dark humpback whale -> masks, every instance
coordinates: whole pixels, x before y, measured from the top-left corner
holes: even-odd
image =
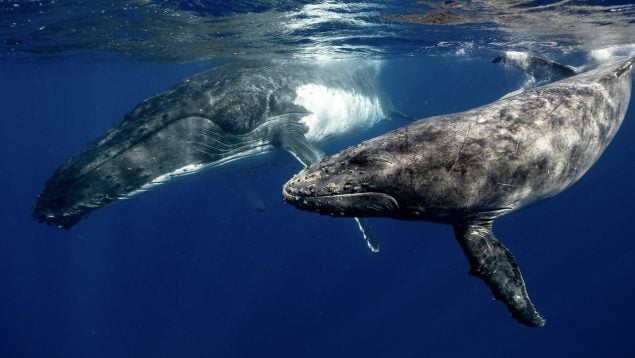
[[[496,298],[503,301],[515,318],[528,326],[543,326],[544,322],[530,300],[514,256],[494,236],[491,223],[501,216],[557,194],[573,184],[595,163],[616,133],[625,115],[631,93],[631,69],[635,58],[615,59],[592,70],[549,84],[516,94],[468,111],[422,119],[411,124],[344,150],[301,171],[283,186],[283,199],[299,208],[335,216],[380,216],[408,220],[422,220],[453,225],[456,238],[471,264],[471,273],[481,278],[488,284]]]
[[[175,177],[196,172],[204,168],[223,165],[240,159],[265,153],[275,147],[284,148],[306,165],[320,160],[323,154],[313,145],[323,139],[373,125],[386,117],[385,113],[389,105],[377,82],[381,63],[377,61],[358,62],[344,61],[333,61],[325,63],[244,62],[225,65],[192,76],[163,93],[148,99],[141,103],[103,136],[90,144],[79,154],[70,158],[56,170],[37,199],[33,214],[37,220],[64,228],[71,228],[91,212],[109,203],[139,193]]]

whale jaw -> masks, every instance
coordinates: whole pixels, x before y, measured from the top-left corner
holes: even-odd
[[[284,201],[300,209],[311,211],[326,215],[346,217],[371,216],[375,216],[386,215],[387,212],[395,212],[399,210],[399,204],[392,196],[382,193],[371,192],[367,193],[356,193],[340,194],[324,196],[303,196],[294,194],[290,186],[285,185],[283,189],[283,197]]]

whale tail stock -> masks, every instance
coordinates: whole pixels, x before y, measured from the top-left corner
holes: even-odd
[[[471,265],[471,274],[484,280],[491,290],[497,300],[501,300],[507,307],[514,318],[527,326],[538,327],[544,326],[545,320],[540,316],[529,298],[522,276],[515,259],[511,252],[495,238],[492,229],[492,221],[484,223],[467,223],[454,225],[455,236]]]

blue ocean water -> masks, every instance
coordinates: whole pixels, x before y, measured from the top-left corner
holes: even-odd
[[[56,168],[118,122],[140,102],[190,75],[241,56],[218,48],[203,57],[198,50],[191,59],[161,56],[165,51],[143,52],[122,40],[120,52],[116,44],[61,47],[86,40],[63,32],[65,20],[56,34],[44,39],[7,32],[0,62],[0,198],[0,357],[447,357],[478,356],[501,357],[631,357],[635,352],[635,311],[632,305],[635,288],[635,243],[630,228],[635,206],[635,144],[635,104],[632,100],[620,131],[597,163],[578,183],[554,198],[496,221],[496,236],[515,254],[534,302],[547,321],[545,328],[527,328],[514,321],[481,281],[468,275],[468,264],[448,225],[372,218],[371,223],[382,248],[378,254],[369,252],[352,220],[329,218],[298,210],[281,202],[281,185],[302,167],[284,151],[183,178],[130,199],[100,209],[72,230],[65,231],[37,223],[30,215],[36,196]],[[463,110],[489,103],[525,84],[525,76],[490,62],[493,55],[514,41],[486,40],[492,29],[456,28],[411,36],[418,24],[397,25],[376,22],[380,30],[398,33],[375,40],[361,37],[354,26],[341,28],[346,22],[325,23],[301,36],[326,40],[293,45],[294,41],[279,41],[272,57],[292,57],[296,49],[304,59],[315,44],[321,56],[339,55],[383,58],[381,83],[396,109],[420,118]],[[314,2],[287,3],[281,9],[264,2],[236,2],[244,8],[221,7],[213,1],[179,2],[182,13],[239,21],[232,14],[276,14],[303,10]],[[547,50],[541,33],[534,44],[518,43],[510,48],[529,50],[579,66],[592,48],[583,48],[573,39]],[[327,154],[408,123],[404,118],[395,118],[377,127],[325,143]],[[335,33],[357,38],[333,52]],[[253,192],[265,202],[265,208],[253,208]],[[632,24],[617,31],[627,37],[633,32]],[[50,50],[55,40],[59,51],[42,51],[43,41]],[[256,57],[269,57],[267,49],[260,48]],[[411,14],[423,10],[414,6],[403,11]],[[613,9],[628,6],[613,1]],[[387,13],[406,6],[399,3]],[[444,35],[453,37],[446,47]],[[245,194],[244,184],[254,191]]]

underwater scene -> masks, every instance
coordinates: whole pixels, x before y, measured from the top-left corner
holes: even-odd
[[[635,236],[630,230],[635,214],[635,102],[630,100],[635,58],[635,5],[630,1],[412,1],[159,0],[113,1],[0,0],[0,233],[0,357],[631,357],[635,355]]]

